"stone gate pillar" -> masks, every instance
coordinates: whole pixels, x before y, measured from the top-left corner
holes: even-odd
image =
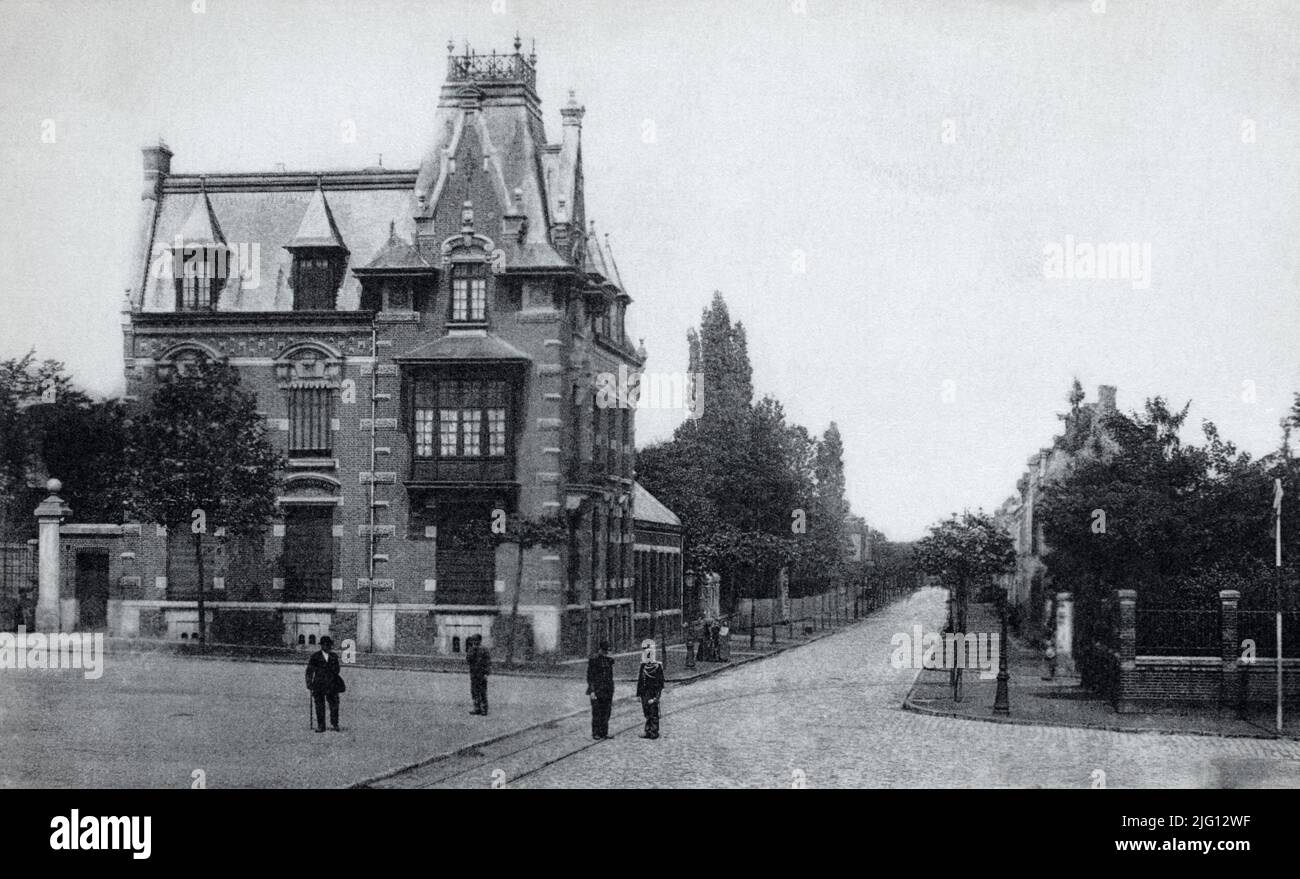
[[[60,586],[61,576],[60,539],[59,529],[64,518],[72,512],[58,493],[63,487],[58,479],[50,479],[47,483],[49,495],[34,511],[39,524],[38,549],[38,597],[35,614],[35,627],[37,631],[48,632],[60,631]]]
[[[1073,654],[1073,598],[1071,592],[1065,591],[1056,593],[1055,642],[1058,674],[1073,675],[1076,671]]]

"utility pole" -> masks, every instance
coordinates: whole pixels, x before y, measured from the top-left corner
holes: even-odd
[[[1279,734],[1283,729],[1283,624],[1282,601],[1282,568],[1281,525],[1283,488],[1280,478],[1275,478],[1274,506],[1275,518],[1275,604],[1276,611],[1275,632],[1276,694],[1276,729]]]

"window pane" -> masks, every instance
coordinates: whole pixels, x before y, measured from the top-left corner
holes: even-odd
[[[439,455],[453,457],[457,455],[457,439],[459,419],[458,410],[450,409],[440,409],[440,418],[439,439]]]
[[[478,456],[482,454],[481,447],[481,438],[480,434],[482,421],[482,411],[475,409],[461,409],[460,414],[462,422],[461,436],[462,440],[462,454],[466,456]]]
[[[417,457],[432,457],[434,453],[434,426],[435,410],[427,408],[415,409],[415,453]]]
[[[504,408],[487,409],[488,435],[488,456],[504,456],[506,452],[506,421]]]
[[[289,391],[289,415],[290,429],[289,446],[291,454],[315,454],[328,453],[332,447],[332,434],[330,427],[332,412],[332,391],[328,388],[300,388]]]
[[[486,279],[471,279],[470,320],[484,320],[486,315]]]
[[[463,321],[468,319],[468,302],[469,298],[468,285],[468,279],[455,278],[452,285],[452,320]]]

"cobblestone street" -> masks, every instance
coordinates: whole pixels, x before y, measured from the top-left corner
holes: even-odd
[[[1292,787],[1300,785],[1300,742],[1013,725],[920,715],[899,710],[916,672],[891,668],[891,636],[916,624],[936,628],[943,616],[943,593],[931,590],[879,612],[864,623],[766,660],[750,663],[691,685],[670,688],[664,699],[663,737],[657,741],[642,740],[639,705],[631,698],[616,704],[609,741],[591,742],[585,713],[376,784],[387,787],[792,787],[1092,787],[1095,771],[1102,770],[1106,787]]]

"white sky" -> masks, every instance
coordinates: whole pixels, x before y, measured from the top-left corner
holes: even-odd
[[[1011,492],[1028,456],[1051,439],[1071,378],[1077,374],[1094,400],[1097,384],[1117,384],[1123,410],[1159,393],[1218,423],[1225,435],[1257,453],[1275,447],[1278,421],[1299,385],[1300,2],[1108,2],[1098,15],[1089,0],[998,2],[617,2],[613,0],[317,3],[264,0],[0,3],[0,298],[0,357],[27,350],[66,360],[80,382],[97,393],[121,393],[120,304],[142,188],[139,147],[163,135],[179,172],[364,166],[415,167],[430,131],[449,38],[506,51],[516,30],[539,44],[539,86],[552,139],[570,86],[585,105],[584,147],[589,215],[608,233],[635,304],[630,321],[660,371],[685,369],[685,333],[717,288],[749,331],[757,392],[779,396],[791,418],[819,432],[834,418],[844,433],[851,503],[892,538],[916,538],[931,521],[963,506],[993,508]],[[1042,245],[1071,237],[1086,242],[1149,241],[1154,256],[1152,284],[1044,280]],[[642,412],[639,441],[669,436],[677,413]],[[354,144],[340,136],[349,119],[358,131]],[[945,119],[955,124],[955,141],[943,141]],[[41,141],[51,119],[56,141]],[[1242,142],[1250,119],[1256,142]]]

